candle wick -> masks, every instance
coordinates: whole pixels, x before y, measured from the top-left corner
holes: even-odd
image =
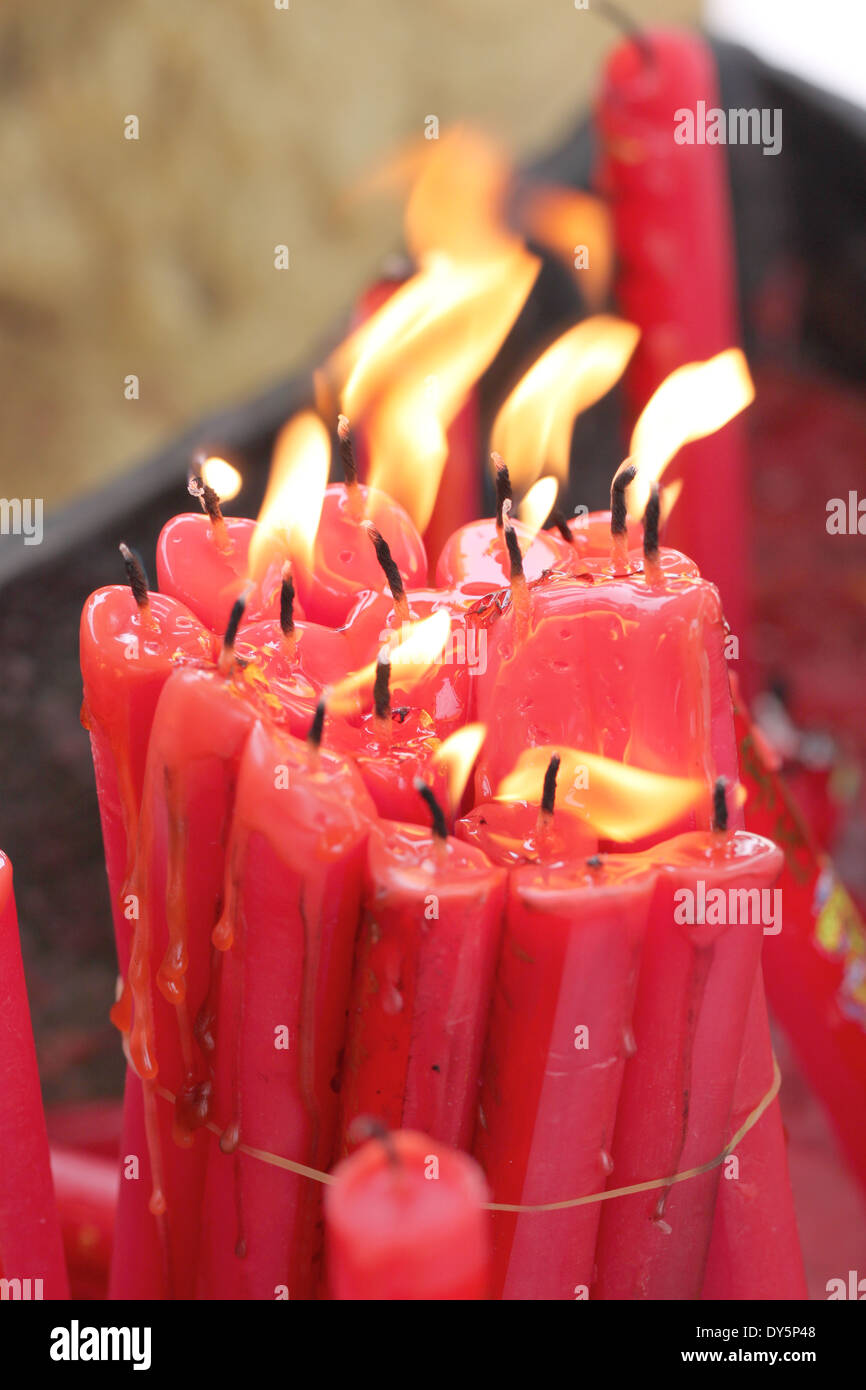
[[[539,818],[546,823],[552,818],[554,812],[557,778],[561,761],[559,753],[554,753],[551,757],[545,772],[540,807]]]
[[[522,641],[527,634],[529,623],[529,594],[524,571],[521,551],[515,530],[508,520],[511,503],[506,501],[503,508],[504,526],[504,535],[510,566],[510,584],[515,616],[515,633]]]
[[[402,1170],[402,1164],[393,1134],[381,1120],[369,1115],[356,1116],[349,1126],[348,1135],[350,1142],[361,1142],[371,1140],[380,1143],[392,1168]]]
[[[345,487],[351,514],[356,521],[362,521],[364,512],[364,502],[360,487],[350,422],[344,414],[339,414],[337,424],[338,443]]]
[[[295,592],[292,572],[290,563],[286,561],[283,566],[281,574],[280,603],[280,612],[279,621],[286,651],[290,658],[294,653],[297,642],[297,636],[294,619],[294,608]]]
[[[614,476],[611,486],[611,514],[612,560],[615,572],[619,573],[628,569],[628,540],[626,490],[636,476],[637,466],[627,459]]]
[[[644,570],[647,583],[656,583],[660,577],[659,554],[660,494],[658,481],[653,480],[650,487],[650,493],[643,519],[643,534]]]
[[[402,577],[399,568],[394,560],[388,544],[372,522],[366,521],[364,525],[374,547],[377,560],[387,580],[393,600],[395,616],[401,624],[410,622],[410,615],[408,601]]]
[[[727,832],[729,817],[727,798],[727,780],[723,777],[718,777],[715,782],[713,790],[713,830],[721,834]]]
[[[122,541],[118,547],[123,559],[127,577],[135,602],[142,613],[150,610],[148,578],[142,561],[138,553]]]
[[[313,719],[307,737],[308,746],[317,753],[321,747],[326,709],[326,701],[323,694],[317,703]]]
[[[433,833],[435,838],[442,841],[447,840],[447,827],[443,811],[431,787],[419,777],[414,779],[414,787],[427,805],[431,815]]]
[[[215,489],[208,484],[197,474],[191,473],[188,480],[188,492],[199,499],[203,510],[208,517],[211,523],[215,540],[219,548],[224,551],[231,549],[231,543],[221,508],[221,501]]]
[[[233,669],[235,658],[235,645],[239,626],[244,614],[247,600],[247,593],[242,593],[233,604],[223,640],[223,645],[219,660],[219,669],[222,675],[227,675]]]
[[[495,517],[496,529],[501,531],[505,523],[505,517],[513,501],[513,492],[508,468],[504,461],[499,453],[494,452],[490,455],[495,474],[496,508]]]
[[[645,31],[632,16],[611,0],[593,0],[593,9],[617,28],[625,38],[634,42],[645,61],[650,62],[654,56],[651,44]]]
[[[543,525],[544,530],[556,529],[564,540],[571,545],[575,545],[575,539],[568,525],[567,519],[562,511],[558,508],[554,507],[549,514]]]
[[[377,721],[386,722],[390,727],[390,679],[391,671],[390,650],[386,647],[379,652],[373,692],[374,714]]]

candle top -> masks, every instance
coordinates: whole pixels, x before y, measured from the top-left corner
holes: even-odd
[[[464,892],[469,888],[481,892],[485,884],[500,881],[502,874],[479,848],[451,836],[444,839],[435,836],[430,828],[405,822],[383,820],[372,826],[368,847],[368,860],[370,872],[380,891],[427,891],[433,883],[438,893],[446,893],[450,890]]]

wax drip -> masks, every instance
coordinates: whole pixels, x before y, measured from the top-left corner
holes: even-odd
[[[658,482],[653,480],[650,486],[650,493],[643,519],[643,532],[644,572],[647,582],[653,584],[657,583],[661,577],[659,561],[660,494]]]
[[[350,514],[354,520],[360,522],[364,514],[364,500],[359,481],[350,424],[346,415],[340,414],[338,418],[337,427],[339,450],[343,472],[345,488]]]
[[[447,827],[443,811],[431,787],[420,778],[415,778],[413,784],[415,789],[427,805],[431,815],[433,835],[442,842],[447,839]]]
[[[233,549],[222,512],[220,499],[216,491],[197,474],[191,473],[188,482],[188,490],[191,496],[198,498],[204,511],[211,522],[212,532],[218,549],[225,553]]]
[[[143,1117],[151,1176],[151,1194],[148,1204],[149,1213],[155,1218],[162,1259],[167,1298],[172,1301],[174,1294],[174,1285],[171,1250],[167,1216],[167,1200],[165,1195],[161,1155],[161,1149],[155,1085],[152,1080],[143,1080],[142,1085]]]
[[[235,662],[235,645],[239,626],[244,614],[247,600],[246,594],[241,594],[235,601],[232,607],[225,633],[222,650],[219,659],[219,670],[222,675],[228,675],[233,669]]]
[[[390,678],[391,672],[390,651],[385,647],[380,653],[378,658],[373,693],[374,716],[384,732],[390,730]]]
[[[671,1174],[678,1172],[687,1141],[692,1090],[692,1071],[694,1044],[700,1013],[715,955],[715,945],[695,946],[690,972],[685,1007],[685,1017],[682,1034],[685,1038],[680,1070],[681,1080],[681,1114],[680,1133],[675,1155],[670,1165]],[[652,1218],[656,1223],[663,1225],[664,1210],[671,1190],[670,1184],[662,1190],[655,1207]]]
[[[297,633],[295,628],[294,611],[295,591],[291,566],[288,560],[283,566],[281,574],[280,601],[280,615],[279,619],[283,640],[283,648],[286,655],[290,658],[295,654],[297,643]]]
[[[615,572],[620,573],[628,569],[628,543],[626,490],[636,475],[637,466],[626,460],[615,475],[611,485],[611,527],[612,547],[611,556]]]
[[[546,530],[556,529],[564,540],[571,545],[575,544],[574,537],[569,527],[567,519],[562,511],[555,506],[550,512],[542,528]]]
[[[377,560],[384,574],[390,588],[394,606],[395,616],[400,624],[408,623],[410,619],[410,612],[404,584],[399,568],[393,558],[389,545],[370,521],[364,524],[374,548]]]
[[[496,506],[495,519],[497,529],[501,531],[504,525],[504,515],[506,508],[505,503],[510,505],[513,501],[513,492],[508,468],[500,454],[493,452],[491,456],[491,462],[494,468],[495,478]]]

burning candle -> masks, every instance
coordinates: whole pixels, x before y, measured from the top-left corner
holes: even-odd
[[[358,942],[341,1089],[340,1153],[346,1151],[353,1121],[367,1113],[390,1127],[422,1128],[438,1142],[468,1148],[474,1125],[480,1062],[501,929],[505,877],[482,852],[447,835],[444,815],[429,786],[418,784],[432,812],[433,831],[385,820],[371,831],[368,850],[364,913]]]
[[[251,1148],[323,1171],[332,1161],[337,1107],[336,1085],[343,1042],[366,839],[375,813],[356,770],[345,760],[312,743],[306,744],[262,723],[253,728],[241,758],[226,861],[222,913],[212,935],[223,964],[215,1013],[213,1114],[221,1130],[221,1142],[210,1146],[203,1204],[203,1236],[197,1295],[209,1298],[309,1298],[317,1286],[320,1258],[320,1187],[308,1177],[261,1160]]]
[[[421,1133],[401,1131],[367,1143],[338,1166],[325,1197],[329,1276],[333,1297],[338,1300],[476,1300],[488,1297],[488,1222],[483,1207],[487,1194],[482,1173],[470,1158]]]
[[[68,1299],[67,1278],[49,1162],[48,1143],[20,949],[11,864],[7,856],[0,851],[0,1095],[3,1101],[0,1134],[0,1275],[10,1285],[10,1297]]]
[[[722,1153],[730,1137],[731,1113],[748,1009],[761,951],[764,912],[776,908],[771,889],[782,867],[782,852],[771,842],[742,831],[728,832],[724,783],[716,784],[714,831],[690,833],[658,845],[640,856],[660,869],[644,947],[633,1021],[635,1051],[626,1066],[612,1146],[616,1187],[672,1177],[710,1163],[708,1170],[656,1189],[606,1202],[599,1233],[595,1295],[601,1298],[699,1298],[708,1253]]]

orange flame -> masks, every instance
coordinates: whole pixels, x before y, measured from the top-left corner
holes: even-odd
[[[526,488],[546,469],[551,470],[562,482],[568,478],[571,439],[575,418],[606,394],[621,376],[638,341],[640,331],[633,325],[609,315],[599,315],[581,322],[557,339],[531,366],[500,408],[493,426],[491,446],[505,458],[514,485]]]
[[[438,661],[448,644],[451,627],[451,616],[443,609],[418,622],[402,624],[402,629],[394,634],[395,639],[389,644],[392,687],[415,684]],[[356,705],[352,697],[359,691],[372,689],[378,663],[374,661],[362,668],[349,674],[329,689],[326,694],[327,707],[331,713],[348,713]]]
[[[486,726],[481,723],[472,723],[464,726],[448,737],[441,745],[434,757],[434,763],[443,765],[447,770],[450,804],[454,811],[459,805],[473,766],[486,737]]]
[[[210,456],[204,460],[201,466],[201,473],[202,481],[216,492],[222,503],[233,500],[239,494],[242,484],[242,476],[237,468],[219,456]]]
[[[305,411],[292,418],[282,429],[276,440],[267,490],[249,550],[249,572],[254,583],[260,580],[275,548],[285,555],[297,554],[312,564],[313,547],[320,517],[330,463],[330,439],[323,423],[312,411]]]
[[[552,754],[559,753],[561,760],[557,784],[556,807],[583,818],[600,837],[620,841],[636,840],[659,831],[708,798],[706,784],[698,779],[667,776],[573,749],[551,745],[525,749],[515,767],[498,786],[497,797],[504,800],[523,800],[540,803],[545,772]]]
[[[611,284],[614,258],[614,247],[610,211],[603,201],[587,193],[555,186],[544,186],[531,189],[522,207],[522,223],[531,240],[547,248],[574,271],[575,277],[587,303],[593,307],[603,304]]]
[[[533,535],[538,535],[555,504],[559,487],[557,479],[551,476],[545,476],[533,484],[517,507],[520,521],[529,528]]]
[[[731,348],[705,361],[687,364],[673,371],[651,396],[634,427],[629,452],[638,467],[638,473],[627,494],[629,514],[635,518],[642,515],[649,497],[651,481],[661,478],[668,464],[685,444],[716,432],[753,401],[755,392],[745,357],[740,349]]]

